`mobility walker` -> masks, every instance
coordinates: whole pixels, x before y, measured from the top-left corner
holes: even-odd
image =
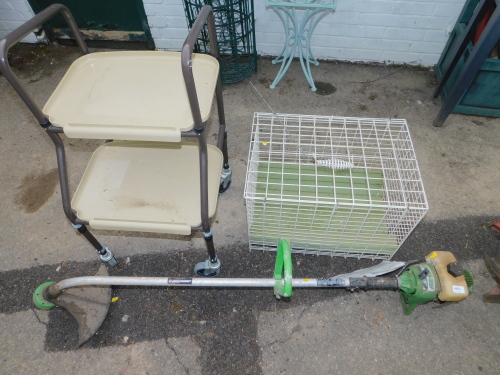
[[[215,251],[210,219],[215,214],[218,196],[230,186],[232,172],[228,164],[227,139],[215,26],[212,9],[209,5],[202,8],[180,52],[154,51],[135,51],[90,53],[69,10],[64,5],[57,4],[50,6],[0,41],[0,70],[29,108],[55,145],[59,172],[63,209],[70,222],[95,248],[104,262],[114,267],[117,262],[111,251],[97,240],[87,228],[190,235],[194,231],[203,231],[209,256],[207,260],[196,265],[193,271],[200,276],[215,276],[219,274],[221,265]],[[83,55],[72,64],[42,110],[36,104],[11,69],[7,57],[9,48],[58,13],[63,14]],[[61,133],[70,138],[99,139],[108,140],[95,151],[76,191],[70,200],[64,143],[60,137]],[[219,128],[217,146],[207,144],[205,128],[211,112],[214,93],[217,101]],[[193,52],[198,36],[204,28],[207,23],[212,56]],[[190,138],[191,142],[182,141],[181,137]]]

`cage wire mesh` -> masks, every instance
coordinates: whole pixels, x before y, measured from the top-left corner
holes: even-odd
[[[184,0],[184,6],[188,23],[188,27],[191,28],[199,12],[204,5],[210,5],[213,9],[216,28],[222,83],[233,83],[238,82],[254,74],[257,70],[257,56],[255,40],[255,29],[253,0]],[[207,28],[205,27],[201,34],[195,47],[195,52],[206,53],[210,53],[210,48]]]
[[[376,259],[390,259],[429,209],[420,173],[406,121],[402,119],[357,118],[260,113],[254,113],[253,124],[244,195],[246,200],[250,250],[276,250],[277,238],[286,237],[291,243],[292,251],[298,253]]]

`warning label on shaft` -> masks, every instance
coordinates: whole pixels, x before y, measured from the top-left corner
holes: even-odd
[[[168,278],[168,284],[177,285],[185,285],[192,284],[192,278]]]

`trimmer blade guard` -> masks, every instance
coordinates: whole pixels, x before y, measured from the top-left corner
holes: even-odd
[[[111,300],[111,286],[91,286],[82,286],[70,288],[63,291],[61,295],[51,302],[67,310],[76,320],[79,326],[79,340],[78,345],[81,346],[86,342],[95,334],[102,324],[108,312]],[[95,276],[109,276],[107,269],[103,263]]]

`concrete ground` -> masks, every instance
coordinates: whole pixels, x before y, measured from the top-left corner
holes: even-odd
[[[270,111],[248,82],[251,81],[277,113],[405,118],[409,124],[430,207],[426,217],[395,255],[394,260],[421,259],[433,250],[451,250],[475,276],[476,292],[460,304],[440,305],[432,303],[418,307],[410,317],[403,314],[397,292],[350,293],[343,290],[296,290],[290,301],[276,301],[271,290],[134,288],[121,286],[113,289],[114,302],[100,331],[88,342],[78,349],[76,322],[60,307],[44,312],[33,307],[32,292],[42,282],[95,273],[100,263],[94,251],[71,227],[62,213],[53,145],[4,78],[0,75],[0,172],[0,374],[304,374],[498,374],[500,366],[500,305],[482,303],[482,295],[495,285],[484,265],[483,258],[494,255],[500,243],[488,225],[500,219],[498,158],[500,139],[500,119],[452,114],[441,129],[431,125],[442,103],[431,98],[436,83],[432,71],[400,67],[324,62],[312,69],[315,80],[322,83],[319,95],[310,90],[297,61],[274,91],[268,88],[279,68],[266,59],[259,59],[259,72],[243,82],[226,86],[224,93],[233,181],[230,190],[220,197],[213,230],[225,277],[273,277],[274,253],[248,252],[246,215],[243,192],[253,112]],[[193,264],[205,258],[204,242],[199,233],[187,238],[163,235],[94,231],[97,237],[114,251],[121,263],[109,273],[118,275],[190,277]],[[38,104],[43,105],[72,61],[80,54],[74,47],[17,46],[12,49],[11,64]],[[368,260],[293,255],[294,273],[297,277],[326,277],[375,264]],[[71,188],[75,188],[91,154],[100,141],[66,139]],[[215,110],[208,132],[211,140],[216,130],[217,118]]]

